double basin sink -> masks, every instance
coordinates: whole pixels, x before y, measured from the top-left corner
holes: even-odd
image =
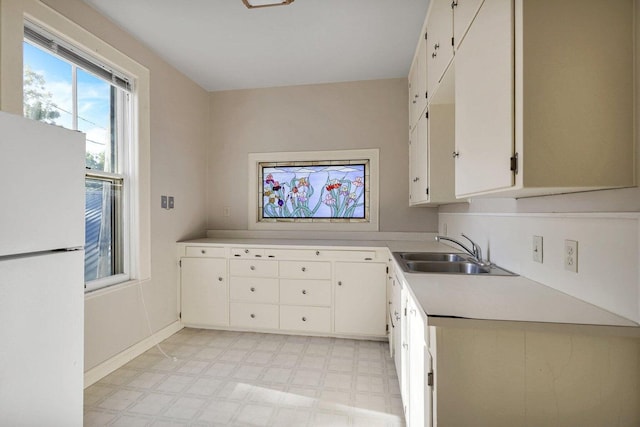
[[[429,273],[448,274],[481,275],[515,276],[517,275],[492,264],[489,265],[481,264],[471,256],[465,254],[457,253],[423,252],[393,252],[394,257],[405,273]]]

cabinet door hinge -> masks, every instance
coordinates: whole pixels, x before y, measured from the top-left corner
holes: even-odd
[[[427,386],[432,387],[433,387],[434,383],[434,377],[433,372],[429,372],[427,375]]]
[[[389,268],[387,265],[386,270],[387,275],[389,272]]]
[[[181,320],[182,316],[182,314],[180,311],[179,313],[179,317]]]
[[[429,113],[428,109],[425,113],[425,118],[428,119],[429,119]]]
[[[428,34],[429,33],[425,32],[425,37],[424,37],[426,41],[428,38]]]
[[[428,99],[428,91],[425,91],[425,99]]]
[[[386,332],[390,331],[389,330],[389,326],[387,323],[386,328]]]
[[[182,267],[182,260],[179,260],[179,267]]]
[[[518,153],[514,153],[516,154],[514,156],[510,158],[510,170],[514,172],[514,174],[518,174]]]
[[[451,45],[454,46],[455,46],[455,42],[454,44],[455,39],[453,36],[451,39]]]
[[[425,194],[428,195],[429,195],[429,188],[428,186],[425,190]]]
[[[457,0],[453,0],[451,4],[451,7],[452,9],[458,6],[458,2]]]

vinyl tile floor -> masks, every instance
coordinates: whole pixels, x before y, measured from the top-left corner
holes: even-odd
[[[156,346],[86,389],[84,395],[84,426],[92,426],[306,426],[404,426],[403,410],[395,368],[386,342],[381,342],[315,337],[209,330],[185,328],[161,343],[161,348],[172,358],[166,358]]]

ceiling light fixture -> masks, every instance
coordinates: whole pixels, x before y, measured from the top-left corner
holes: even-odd
[[[242,0],[245,6],[250,9],[286,5],[291,4],[294,0]]]

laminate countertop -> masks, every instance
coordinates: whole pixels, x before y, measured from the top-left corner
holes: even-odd
[[[496,321],[530,322],[565,324],[640,327],[637,323],[589,303],[522,276],[493,276],[444,274],[430,273],[404,273],[389,253],[389,261],[395,264],[395,271],[399,279],[403,279],[428,318],[457,318]],[[387,249],[391,251],[458,252],[450,246],[433,241],[367,240],[310,240],[269,238],[265,239],[245,238],[238,239],[228,238],[205,238],[179,242],[183,244],[267,247],[289,246],[299,248],[374,248]]]

